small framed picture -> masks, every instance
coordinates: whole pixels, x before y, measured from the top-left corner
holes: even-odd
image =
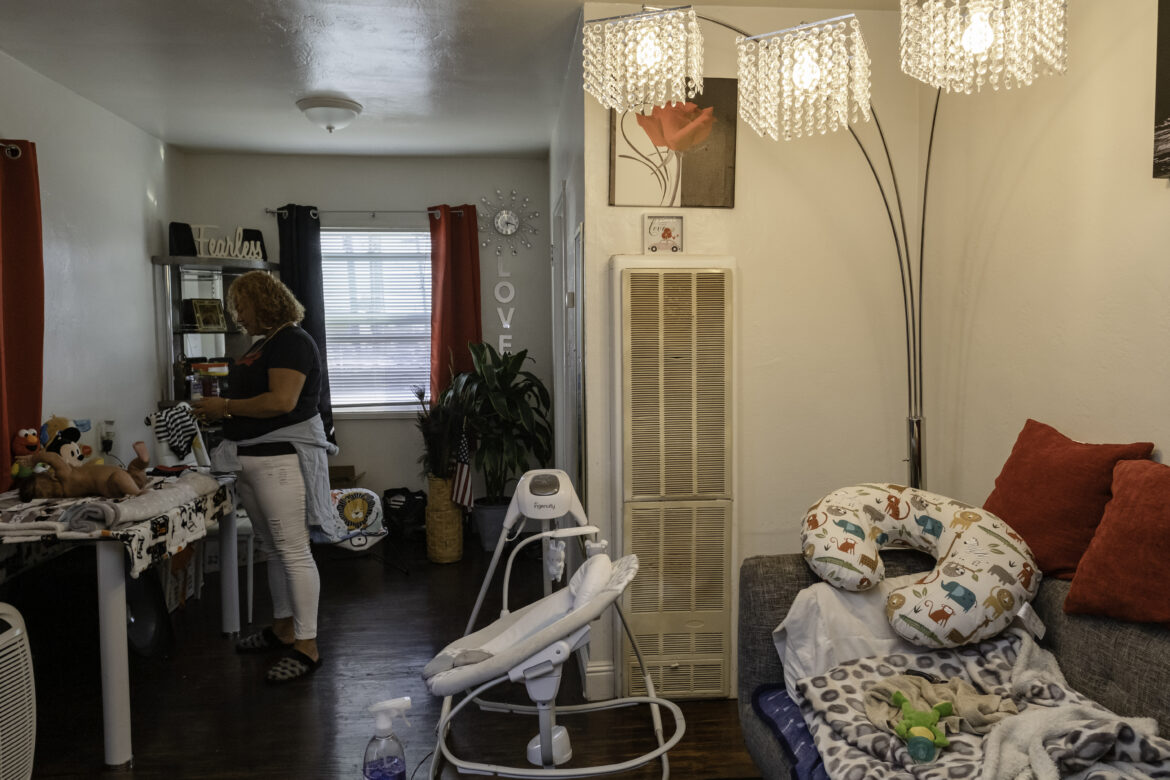
[[[683,217],[679,215],[644,215],[643,250],[645,254],[668,253],[683,253]]]
[[[218,299],[212,298],[210,299],[192,299],[192,306],[196,328],[201,331],[226,331],[226,323],[222,301]]]

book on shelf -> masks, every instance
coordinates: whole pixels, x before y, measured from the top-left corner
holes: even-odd
[[[226,377],[229,373],[229,362],[225,361],[208,361],[204,362],[191,362],[190,367],[192,372],[200,376],[217,377]]]

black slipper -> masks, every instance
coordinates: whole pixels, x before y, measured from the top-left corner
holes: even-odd
[[[235,648],[237,653],[245,654],[266,653],[276,650],[291,648],[293,643],[284,643],[276,636],[271,627],[265,627],[261,631],[243,638],[237,642]]]
[[[316,670],[321,664],[321,659],[314,660],[305,654],[297,650],[290,650],[274,664],[269,669],[266,676],[266,681],[270,683],[286,683],[306,676]]]

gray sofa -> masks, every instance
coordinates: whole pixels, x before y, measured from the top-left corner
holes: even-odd
[[[1103,618],[1065,614],[1061,608],[1070,585],[1067,581],[1045,579],[1032,604],[1048,630],[1041,644],[1054,653],[1070,685],[1118,713],[1157,718],[1162,736],[1170,735],[1170,630],[1159,625],[1127,623]],[[747,749],[766,780],[790,777],[791,768],[777,738],[753,710],[752,695],[759,685],[783,682],[782,667],[772,641],[772,631],[783,620],[797,592],[819,580],[799,554],[750,557],[743,562],[739,573],[738,690],[741,725]],[[887,577],[933,568],[934,559],[912,551],[883,551]],[[1156,580],[1150,586],[1165,589],[1165,584]]]

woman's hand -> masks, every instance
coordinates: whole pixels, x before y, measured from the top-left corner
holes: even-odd
[[[222,397],[206,397],[192,402],[192,409],[196,416],[205,421],[216,421],[229,416],[230,399]]]
[[[222,397],[205,397],[192,403],[192,410],[201,420],[211,422],[235,415],[250,418],[268,419],[289,413],[296,407],[302,389],[306,380],[306,375],[293,369],[277,368],[269,368],[268,373],[269,390],[252,397],[241,399],[229,399]]]

